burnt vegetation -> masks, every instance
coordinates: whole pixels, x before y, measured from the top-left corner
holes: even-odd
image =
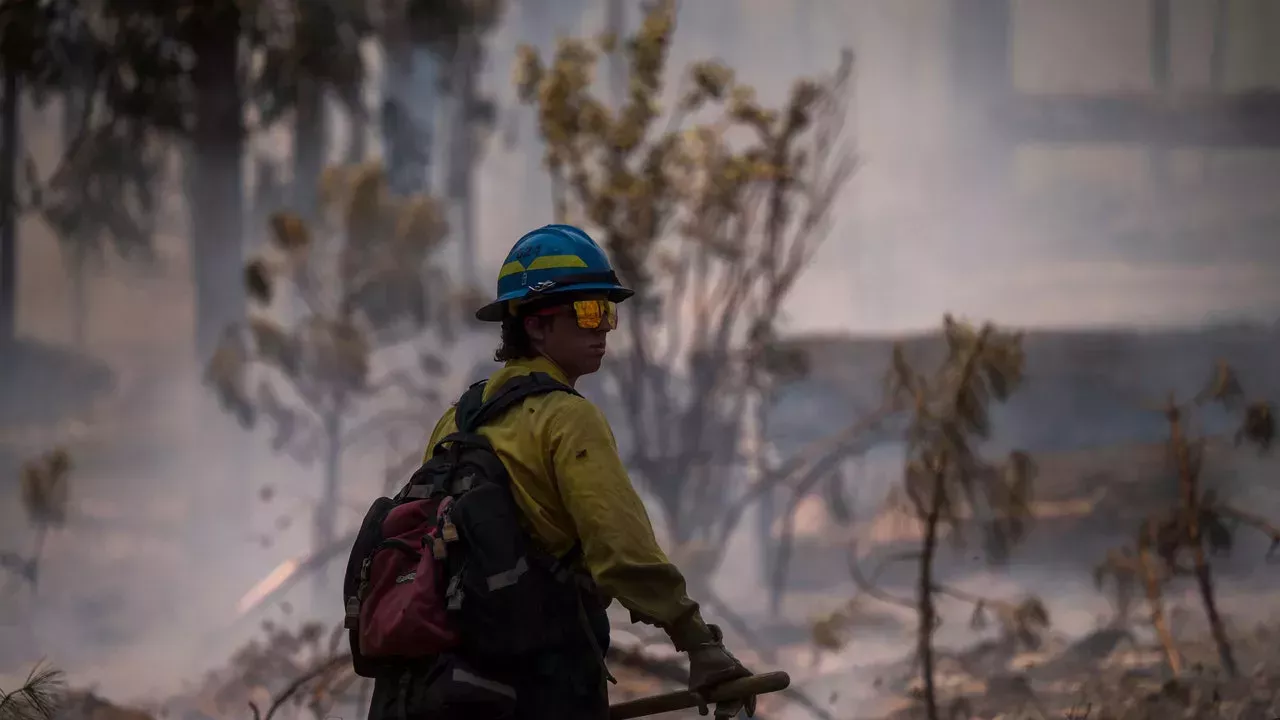
[[[345,551],[351,541],[339,537],[336,523],[344,452],[407,433],[419,442],[444,404],[434,384],[448,371],[447,352],[454,339],[457,309],[450,284],[435,257],[448,236],[440,205],[429,197],[397,197],[390,192],[378,164],[332,168],[324,173],[318,193],[320,202],[316,220],[309,224],[298,214],[283,212],[270,218],[270,246],[244,266],[244,285],[252,304],[245,320],[228,327],[207,366],[205,379],[224,409],[249,430],[265,424],[271,429],[271,447],[307,466],[321,464],[323,491],[314,514],[314,557],[323,559]],[[417,447],[389,468],[388,482],[400,482],[400,474],[421,456]],[[272,499],[274,488],[262,487],[262,500]],[[319,570],[323,560],[316,560],[306,570]]]
[[[1223,672],[1232,677],[1240,675],[1240,668],[1218,607],[1218,591],[1209,558],[1229,554],[1235,545],[1237,532],[1243,527],[1262,533],[1272,542],[1265,558],[1270,562],[1280,545],[1280,530],[1266,517],[1232,506],[1213,485],[1213,468],[1206,468],[1206,451],[1212,439],[1193,433],[1195,411],[1212,402],[1238,417],[1239,426],[1230,439],[1233,447],[1252,446],[1260,453],[1268,453],[1274,440],[1274,409],[1269,401],[1247,399],[1234,370],[1221,361],[1207,386],[1192,399],[1179,403],[1172,394],[1159,409],[1168,425],[1168,457],[1177,479],[1175,496],[1171,497],[1168,508],[1145,519],[1135,533],[1134,544],[1111,551],[1094,573],[1099,587],[1108,576],[1114,579],[1119,615],[1127,617],[1133,585],[1142,583],[1151,621],[1159,637],[1170,671],[1180,674],[1184,665],[1163,607],[1162,594],[1170,582],[1188,577],[1194,580]]]
[[[844,494],[845,461],[892,444],[904,452],[888,505],[912,523],[911,548],[876,559],[859,542],[838,543],[855,593],[811,622],[812,674],[782,697],[761,699],[762,716],[792,703],[818,718],[840,717],[818,689],[827,660],[886,628],[912,643],[908,660],[878,669],[877,691],[900,701],[885,713],[902,717],[1257,718],[1280,709],[1280,674],[1274,626],[1245,627],[1223,608],[1233,579],[1222,567],[1253,532],[1271,541],[1263,567],[1280,551],[1280,524],[1235,495],[1221,464],[1229,457],[1270,458],[1275,440],[1275,405],[1247,393],[1232,366],[1221,362],[1202,391],[1151,406],[1164,422],[1168,482],[1158,502],[1095,567],[1093,581],[1112,601],[1112,617],[1082,640],[1064,639],[1054,598],[1027,592],[976,591],[946,573],[947,549],[961,549],[1000,576],[1037,529],[1036,491],[1045,481],[1036,457],[1021,450],[997,453],[994,416],[1033,376],[1021,332],[944,317],[936,362],[915,358],[902,342],[878,362],[886,377],[876,400],[787,457],[768,452],[767,410],[780,393],[811,376],[812,359],[787,339],[783,309],[829,234],[834,208],[858,166],[846,119],[856,68],[847,51],[822,76],[797,80],[780,100],[768,102],[732,68],[714,59],[668,67],[677,27],[675,2],[651,2],[635,35],[563,40],[549,53],[519,48],[514,83],[520,104],[535,115],[554,219],[590,227],[636,294],[595,392],[611,415],[625,461],[663,521],[667,545],[698,598],[757,670],[784,662],[776,644],[710,586],[745,518],[766,497],[782,498],[776,556],[767,577],[775,617],[786,598],[799,505],[817,494],[842,532],[865,520]],[[228,1],[140,5],[103,1],[99,18],[52,3],[18,0],[0,25],[5,83],[23,87],[37,105],[56,93],[68,99],[66,148],[52,170],[14,155],[5,212],[38,215],[64,244],[76,272],[109,252],[134,262],[152,262],[167,154],[177,144],[194,143],[190,180],[220,202],[190,209],[198,265],[196,321],[207,392],[247,431],[268,433],[271,450],[319,471],[311,547],[288,580],[257,602],[291,614],[280,598],[298,578],[317,576],[350,546],[337,517],[350,456],[379,442],[394,449],[386,484],[401,483],[421,458],[420,444],[454,389],[450,376],[477,292],[447,269],[446,247],[469,232],[444,221],[459,194],[399,192],[400,180],[352,149],[347,164],[324,169],[320,152],[296,152],[289,209],[261,202],[265,247],[246,261],[224,247],[241,215],[240,169],[219,159],[241,155],[248,136],[292,118],[298,149],[324,134],[322,94],[364,128],[362,41],[381,38],[397,44],[394,63],[423,48],[452,56],[463,118],[488,126],[497,110],[475,90],[479,34],[491,30],[503,10],[499,2],[401,3],[381,12],[362,3],[252,4]],[[339,626],[299,619],[293,628],[262,622],[260,636],[180,696],[130,714],[89,693],[67,692],[61,673],[40,664],[13,691],[0,689],[0,720],[115,717],[250,718],[363,716],[372,687],[352,672]],[[0,548],[0,599],[39,595],[48,539],[74,519],[72,451],[59,447],[26,462],[15,477],[24,524],[15,546]],[[610,648],[609,663],[628,670],[617,692],[628,698],[682,684],[687,669],[643,630]],[[626,92],[607,101],[595,77],[602,58],[622,57]],[[956,650],[939,639],[945,613],[964,618],[973,646]],[[242,45],[261,62],[238,75],[234,48]],[[1207,431],[1209,412],[1231,416],[1231,431]],[[888,588],[893,568],[910,573],[910,590]],[[1188,615],[1176,593],[1193,592],[1200,612]],[[255,490],[269,503],[283,491],[269,483]],[[232,97],[231,109],[206,105],[215,96]]]
[[[38,591],[41,562],[48,533],[66,524],[70,500],[70,477],[73,467],[72,459],[65,448],[55,448],[39,457],[26,462],[20,471],[21,505],[32,531],[32,538],[26,551],[0,551],[0,568],[9,572],[11,582],[5,583],[12,588],[15,584],[27,586],[33,595]]]

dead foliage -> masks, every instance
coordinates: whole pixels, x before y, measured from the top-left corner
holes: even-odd
[[[207,366],[206,379],[224,408],[246,428],[269,425],[272,448],[308,465],[320,461],[324,472],[323,497],[316,511],[316,552],[322,552],[336,540],[334,526],[343,452],[355,446],[384,438],[392,429],[427,428],[441,401],[434,384],[449,369],[442,353],[453,343],[456,308],[445,273],[436,256],[448,235],[442,208],[429,197],[396,197],[389,192],[380,165],[366,165],[326,169],[319,187],[321,213],[312,225],[292,213],[278,213],[270,219],[271,243],[245,265],[244,286],[253,303],[245,320],[228,328]],[[403,347],[430,338],[404,361]]]
[[[16,578],[26,583],[34,593],[38,586],[40,561],[43,555],[44,544],[48,531],[60,527],[66,522],[69,503],[69,477],[74,465],[66,448],[58,447],[24,464],[20,472],[21,503],[34,532],[31,548],[26,552],[0,552],[0,568],[7,570]]]
[[[617,423],[628,466],[656,498],[675,542],[719,549],[741,515],[731,488],[748,416],[755,416],[762,394],[773,381],[804,375],[805,359],[778,341],[781,307],[827,234],[831,207],[855,165],[841,135],[851,73],[851,57],[846,56],[829,78],[797,80],[785,102],[772,108],[728,67],[716,61],[695,62],[680,75],[679,100],[666,112],[661,106],[676,18],[674,1],[652,2],[637,34],[624,39],[562,40],[553,56],[544,59],[533,48],[521,47],[515,80],[521,99],[537,111],[557,221],[582,223],[602,242],[624,282],[637,290],[618,333],[624,341],[607,369],[621,412]],[[594,86],[598,58],[617,42],[629,69],[626,98],[615,108],[599,97]],[[796,474],[796,467],[769,475],[771,485]],[[706,562],[718,563],[718,552],[712,550]]]
[[[242,720],[250,715],[256,720],[273,719],[281,715],[297,717],[304,713],[318,720],[334,715],[360,717],[367,711],[373,681],[354,675],[349,654],[343,648],[346,633],[340,625],[332,628],[319,622],[306,622],[292,629],[281,628],[271,623],[262,623],[263,635],[233,654],[226,666],[209,673],[193,691],[166,700],[160,708],[161,717],[196,714],[210,720]]]
[[[1048,610],[1039,598],[1031,596],[1013,602],[979,596],[936,583],[934,563],[942,529],[948,530],[954,542],[965,543],[961,517],[976,519],[983,531],[983,549],[989,560],[1005,561],[1012,546],[1024,537],[1030,518],[1031,487],[1036,465],[1026,453],[1014,452],[1001,464],[982,459],[977,446],[990,435],[989,404],[1006,400],[1022,380],[1025,362],[1019,334],[1000,331],[990,324],[977,328],[948,316],[943,320],[948,352],[940,365],[927,375],[912,366],[901,346],[896,347],[886,382],[889,397],[899,398],[911,409],[903,492],[924,531],[921,550],[888,559],[916,561],[920,569],[916,600],[897,599],[876,587],[876,575],[868,579],[857,565],[855,553],[850,555],[850,571],[861,590],[872,597],[915,609],[918,619],[916,656],[923,684],[918,694],[928,720],[941,718],[937,695],[932,637],[939,624],[936,603],[938,595],[973,604],[971,627],[981,631],[992,619],[999,623],[1008,650],[1039,647],[1041,633],[1050,626]]]
[[[563,39],[549,58],[528,47],[519,48],[514,80],[520,99],[536,111],[556,221],[580,224],[603,244],[623,282],[638,292],[628,303],[599,388],[620,411],[612,420],[627,467],[655,500],[674,546],[672,556],[694,584],[692,591],[730,629],[755,644],[754,632],[702,581],[718,567],[727,541],[750,506],[779,485],[804,496],[844,458],[868,446],[882,417],[869,407],[860,420],[798,456],[775,461],[764,452],[764,412],[774,387],[806,376],[807,358],[781,339],[782,307],[828,234],[832,208],[856,166],[843,128],[852,80],[852,54],[846,52],[829,76],[797,80],[781,103],[769,104],[729,66],[715,60],[692,63],[679,74],[674,105],[663,107],[676,26],[675,1],[650,2],[639,29],[629,38]],[[600,57],[616,49],[627,72],[625,92],[616,105],[603,98],[595,81]],[[745,488],[740,457],[753,455]]]
[[[1221,498],[1218,488],[1205,486],[1212,476],[1203,465],[1208,439],[1192,430],[1196,411],[1212,402],[1239,416],[1239,428],[1234,434],[1234,445],[1251,444],[1266,454],[1274,438],[1274,417],[1270,402],[1246,399],[1235,371],[1225,362],[1219,362],[1209,382],[1196,396],[1180,404],[1172,393],[1159,409],[1168,424],[1168,453],[1177,482],[1177,492],[1167,508],[1144,519],[1133,548],[1122,548],[1111,552],[1094,574],[1099,586],[1108,575],[1115,580],[1118,597],[1125,596],[1124,615],[1133,582],[1142,580],[1151,621],[1163,647],[1168,667],[1176,675],[1183,671],[1183,662],[1163,607],[1162,595],[1165,587],[1177,577],[1194,577],[1222,669],[1230,676],[1239,675],[1239,667],[1218,606],[1216,586],[1209,557],[1231,552],[1238,527],[1249,526],[1264,533],[1272,542],[1268,559],[1280,545],[1280,529],[1263,517],[1231,506]]]

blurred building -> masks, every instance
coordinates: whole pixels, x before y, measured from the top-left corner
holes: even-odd
[[[1177,331],[1029,331],[1025,338],[1027,378],[1006,404],[992,406],[992,438],[984,448],[994,460],[1015,448],[1031,453],[1041,470],[1034,483],[1033,508],[1038,515],[1024,556],[1044,558],[1054,554],[1063,537],[1072,536],[1073,557],[1059,556],[1064,562],[1098,561],[1085,550],[1098,551],[1130,539],[1138,520],[1164,503],[1177,481],[1164,444],[1169,427],[1158,409],[1171,391],[1182,401],[1193,397],[1209,384],[1219,359],[1232,364],[1249,399],[1280,399],[1280,377],[1274,372],[1274,359],[1280,356],[1280,324],[1270,326],[1225,326]],[[877,449],[846,465],[841,482],[854,511],[854,526],[843,526],[830,516],[827,496],[818,490],[799,504],[804,532],[797,538],[790,574],[796,588],[820,588],[847,583],[847,578],[830,570],[842,567],[849,540],[858,540],[860,551],[881,555],[918,540],[919,524],[892,499],[901,480],[901,447],[888,438]],[[769,417],[770,437],[778,456],[785,458],[808,443],[837,431],[880,402],[894,338],[812,337],[792,341],[810,355],[810,377],[783,389]],[[1266,492],[1266,464],[1254,450],[1232,448],[1237,419],[1214,405],[1199,411],[1194,431],[1214,438],[1206,460],[1206,478],[1234,503],[1280,511],[1280,504]],[[902,338],[909,357],[925,370],[940,361],[945,348],[940,335]],[[781,522],[775,516],[768,527],[769,535],[778,539]]]

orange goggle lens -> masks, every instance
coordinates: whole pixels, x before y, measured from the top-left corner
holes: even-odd
[[[616,303],[606,300],[581,300],[573,302],[573,310],[580,328],[593,330],[599,329],[604,325],[611,329],[617,327],[617,312]]]
[[[617,327],[617,312],[616,303],[606,300],[580,300],[572,303],[571,307],[579,327],[583,329],[594,330],[604,327],[612,329]],[[563,311],[564,307],[553,307],[534,313],[538,315],[553,315]]]

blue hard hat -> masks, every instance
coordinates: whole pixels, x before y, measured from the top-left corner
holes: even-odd
[[[481,321],[500,322],[507,313],[509,302],[526,301],[562,293],[591,291],[602,292],[613,302],[622,302],[635,293],[621,285],[603,250],[585,231],[573,226],[562,224],[551,224],[529,232],[517,241],[509,253],[499,273],[496,299],[476,312],[476,318]]]

